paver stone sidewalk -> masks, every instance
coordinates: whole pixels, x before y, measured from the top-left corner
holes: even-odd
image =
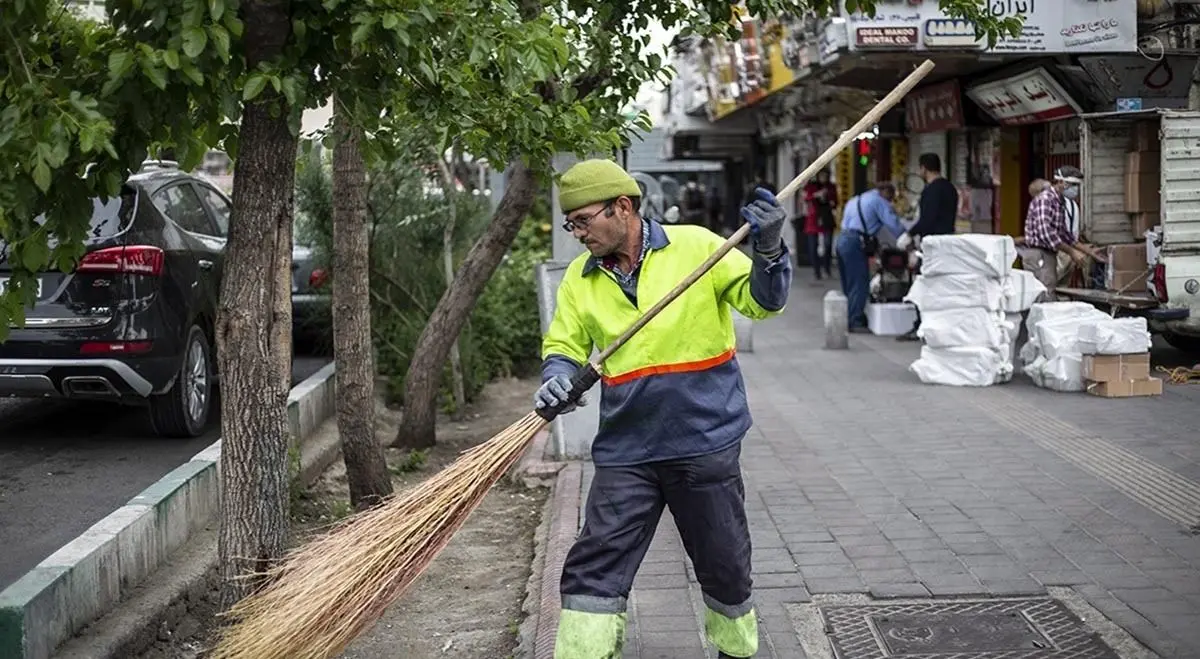
[[[820,300],[825,290],[799,275],[785,316],[756,325],[753,353],[739,355],[755,420],[742,450],[753,542],[756,597],[761,621],[760,656],[794,659],[806,656],[787,604],[808,602],[817,594],[860,594],[882,598],[1046,595],[1047,587],[1067,587],[1162,657],[1200,657],[1200,470],[1200,441],[1196,434],[1200,387],[1168,386],[1160,398],[1110,399],[1040,390],[1020,375],[1008,385],[975,389],[923,385],[907,370],[921,346],[868,335],[852,335],[850,351],[824,350]],[[625,655],[629,659],[703,658],[701,594],[668,513],[638,576],[630,602],[630,628]],[[556,585],[562,559],[551,551],[548,584]],[[585,494],[593,469],[586,462],[579,482]]]

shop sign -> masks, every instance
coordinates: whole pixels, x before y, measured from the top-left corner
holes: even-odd
[[[1020,16],[1024,19],[1020,36],[1001,38],[989,51],[1000,53],[1129,53],[1137,53],[1137,3],[1127,0],[984,0],[988,11],[997,18]],[[977,49],[986,47],[986,42],[974,37],[974,24],[949,16],[940,9],[938,0],[878,0],[874,17],[857,12],[842,12],[854,37],[851,50],[885,49],[889,44],[870,42],[860,44],[859,30],[870,28],[885,30],[904,28],[917,31],[917,44],[903,42],[891,48],[909,50],[952,48]]]
[[[1043,66],[1012,77],[978,85],[967,90],[967,95],[994,119],[1004,125],[1019,125],[1044,122],[1075,116],[1083,111],[1058,82],[1051,77]]]
[[[1116,110],[1120,112],[1133,112],[1143,110],[1143,100],[1140,98],[1118,98],[1116,101]]]
[[[1192,73],[1196,61],[1194,56],[1190,57],[1174,55],[1165,56],[1156,61],[1137,55],[1100,55],[1080,58],[1080,65],[1095,82],[1103,98],[1119,103],[1119,99],[1146,99],[1148,106],[1164,108],[1186,108]]]
[[[984,40],[976,36],[974,23],[961,19],[939,18],[929,18],[924,21],[923,28],[923,45],[927,48],[979,48],[985,45]]]
[[[859,48],[882,48],[887,49],[912,47],[917,45],[919,41],[918,29],[911,27],[860,27],[855,30],[855,45]]]
[[[905,108],[906,128],[909,133],[918,133],[937,132],[961,128],[964,124],[958,83],[953,80],[915,90],[905,97]]]
[[[1080,120],[1076,117],[1068,120],[1053,122],[1047,125],[1048,142],[1047,147],[1048,154],[1054,156],[1076,154],[1080,153]]]

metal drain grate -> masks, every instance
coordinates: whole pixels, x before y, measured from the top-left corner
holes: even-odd
[[[1063,604],[1051,598],[1025,598],[1021,599],[934,601],[819,607],[821,618],[835,654],[838,659],[1015,659],[1118,659],[1116,653]]]

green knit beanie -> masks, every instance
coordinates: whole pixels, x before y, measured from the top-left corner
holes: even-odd
[[[635,179],[613,161],[604,159],[593,159],[576,163],[564,173],[558,185],[558,199],[562,212],[567,213],[594,203],[623,196],[640,197],[642,193]]]

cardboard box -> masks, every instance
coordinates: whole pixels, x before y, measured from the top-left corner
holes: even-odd
[[[1133,126],[1130,150],[1135,151],[1156,151],[1160,149],[1159,121],[1155,120],[1136,122]]]
[[[1161,151],[1131,151],[1126,153],[1126,176],[1131,175],[1149,173],[1157,174],[1161,172]]]
[[[1110,270],[1106,270],[1105,284],[1105,288],[1113,292],[1121,291],[1127,294],[1140,293],[1146,290],[1146,280],[1149,274],[1147,270],[1143,269],[1138,271],[1120,270],[1116,271]]]
[[[1119,244],[1107,245],[1107,262],[1110,268],[1116,270],[1143,270],[1146,266],[1146,247],[1144,241]]]
[[[1131,214],[1132,235],[1135,239],[1144,240],[1146,231],[1152,230],[1161,223],[1161,217],[1159,212],[1143,212]]]
[[[1149,352],[1144,353],[1117,355],[1083,355],[1082,366],[1083,377],[1087,380],[1095,382],[1106,382],[1144,380],[1150,378],[1150,357]]]
[[[1125,210],[1130,213],[1149,212],[1157,212],[1161,210],[1161,200],[1159,191],[1161,174],[1157,172],[1151,173],[1127,173],[1125,177]]]
[[[1125,380],[1101,382],[1089,382],[1086,389],[1090,394],[1107,398],[1153,396],[1161,395],[1163,391],[1163,383],[1160,378],[1150,377],[1145,379],[1135,380]]]

